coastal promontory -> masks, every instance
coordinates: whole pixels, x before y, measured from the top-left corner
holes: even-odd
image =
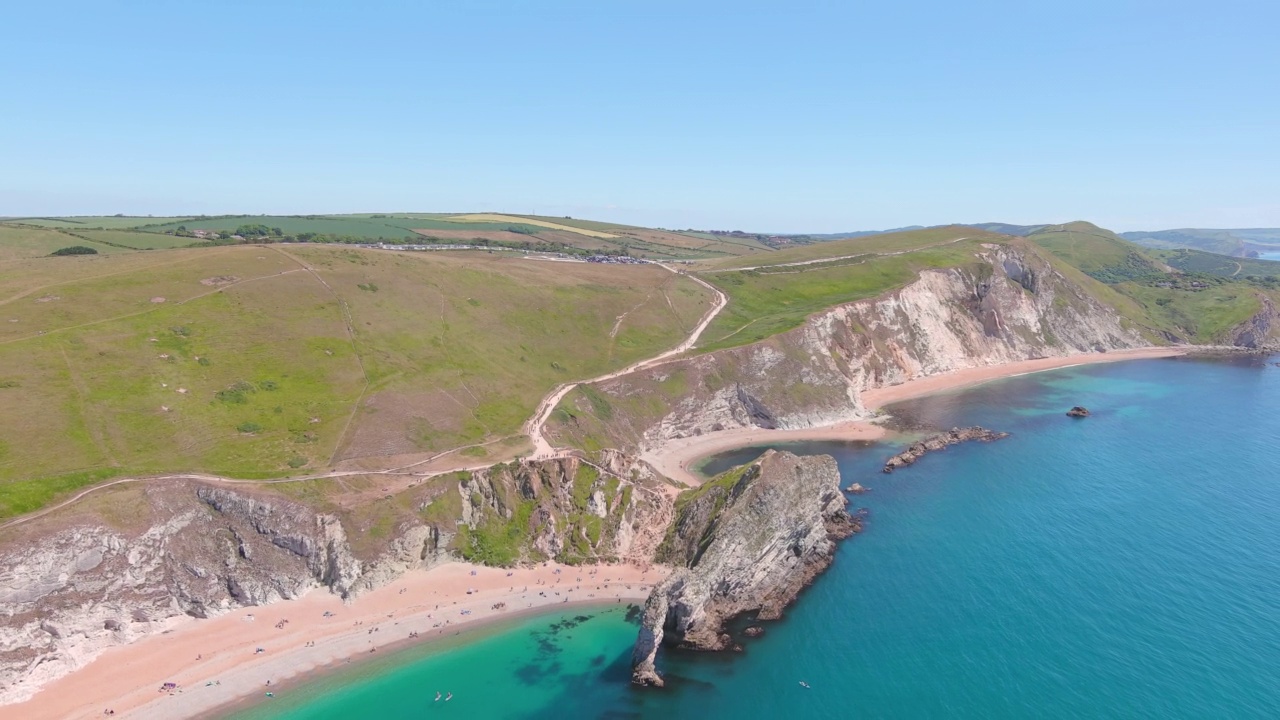
[[[839,488],[840,476],[834,459],[829,456],[804,457],[770,450],[754,462],[729,471],[677,499],[677,516],[658,552],[658,559],[676,566],[676,571],[654,589],[647,600],[633,656],[633,683],[657,686],[665,684],[654,663],[661,644],[696,650],[726,650],[735,645],[725,626],[733,619],[747,614],[759,620],[777,619],[801,590],[832,563],[837,541],[861,530],[860,521],[846,511],[847,500]]]

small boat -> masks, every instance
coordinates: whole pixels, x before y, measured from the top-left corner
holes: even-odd
[[[453,696],[451,692],[445,697],[445,700],[446,702],[451,700]]]
[[[436,694],[435,699],[436,702],[440,701],[442,695],[443,694],[438,691]]]
[[[799,681],[799,684],[803,687],[807,689],[811,689],[811,687],[807,682],[803,681]]]

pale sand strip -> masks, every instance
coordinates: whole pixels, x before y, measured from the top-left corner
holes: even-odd
[[[643,458],[665,476],[689,485],[699,485],[703,480],[693,470],[698,462],[712,455],[742,447],[809,440],[865,441],[882,439],[888,432],[872,420],[789,430],[771,430],[756,428],[739,428],[670,441],[657,452],[646,453]],[[949,373],[913,379],[900,384],[863,391],[860,398],[867,410],[875,410],[889,404],[944,391],[959,389],[1002,378],[1077,365],[1178,356],[1186,353],[1186,349],[1161,347],[1154,347],[1029,360],[961,370]]]
[[[554,564],[511,570],[451,563],[426,571],[411,571],[391,584],[364,594],[348,605],[320,588],[297,600],[242,609],[208,620],[189,619],[172,631],[109,650],[87,666],[49,684],[28,702],[0,707],[0,720],[100,718],[109,707],[121,718],[191,718],[244,699],[262,698],[265,692],[311,673],[374,656],[371,647],[383,654],[391,645],[426,641],[534,609],[550,612],[577,604],[643,601],[653,583],[665,576],[666,568],[643,569],[632,565],[562,566]],[[176,682],[182,691],[171,695],[158,692],[163,682]],[[498,602],[506,602],[506,610],[491,609]],[[409,641],[408,634],[417,631],[421,637]],[[287,618],[282,630],[274,626]]]
[[[509,571],[452,562],[429,571],[415,571],[346,605],[333,595],[317,590],[298,600],[239,610],[210,620],[188,620],[173,631],[110,650],[84,668],[49,684],[29,702],[0,707],[0,720],[38,720],[44,718],[100,718],[104,708],[114,708],[117,717],[156,718],[189,718],[247,698],[261,697],[267,678],[275,685],[329,667],[368,657],[370,648],[401,642],[416,630],[423,641],[524,610],[539,608],[550,611],[568,602],[643,601],[649,587],[667,572],[658,566],[646,571],[630,565],[568,567],[552,565]],[[646,459],[665,476],[694,485],[702,481],[690,467],[705,457],[740,447],[806,440],[877,440],[888,433],[870,420],[795,430],[735,429],[674,441]],[[957,371],[863,392],[862,401],[869,410],[924,395],[962,388],[1005,377],[1084,364],[1185,355],[1185,349],[1145,348],[1025,361]],[[171,695],[156,692],[167,681],[178,683],[183,692]],[[506,602],[507,611],[491,610],[496,602]],[[273,626],[282,619],[290,620],[281,630]],[[215,680],[222,684],[208,688],[203,683]],[[448,628],[431,627],[448,619]]]
[[[986,367],[972,368],[944,374],[915,379],[897,385],[867,390],[860,395],[866,409],[875,410],[889,404],[930,394],[967,387],[998,379],[1042,371],[1082,365],[1141,359],[1150,359],[1180,356],[1188,352],[1185,348],[1152,347],[1030,360]]]

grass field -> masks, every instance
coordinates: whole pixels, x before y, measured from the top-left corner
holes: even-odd
[[[190,219],[184,217],[162,218],[135,216],[74,216],[72,217],[51,217],[5,218],[0,221],[35,226],[74,229],[130,229],[145,225],[171,221],[179,222]]]
[[[482,213],[451,216],[445,219],[450,221],[471,223],[480,222],[527,224],[551,229],[562,230],[597,238],[614,238],[618,235],[587,228],[539,219],[490,213]]]
[[[1210,343],[1227,341],[1227,331],[1246,321],[1260,310],[1259,291],[1243,283],[1229,283],[1193,292],[1184,290],[1160,288],[1136,283],[1121,283],[1116,289],[1135,300],[1160,327],[1175,334],[1187,341],[1195,343]]]
[[[870,253],[906,252],[937,245],[942,245],[965,238],[974,239],[988,238],[998,241],[1002,236],[973,228],[961,226],[948,226],[818,243],[771,252],[767,254],[707,261],[699,264],[699,269],[711,271],[817,261],[833,258]]]
[[[704,351],[749,344],[801,325],[807,316],[832,306],[871,297],[907,284],[923,269],[966,265],[973,262],[973,251],[980,242],[1000,241],[1000,236],[971,230],[972,238],[953,243],[957,236],[951,231],[926,230],[827,243],[775,252],[762,259],[812,263],[790,267],[764,266],[757,270],[726,270],[703,272],[700,276],[719,287],[729,298],[728,305],[706,330],[698,347]],[[849,253],[860,253],[850,258],[813,262],[825,258],[838,258]],[[736,261],[724,263],[707,263],[712,266],[741,264]]]
[[[0,225],[0,263],[28,258],[47,257],[54,251],[62,248],[77,245],[91,247],[101,253],[119,252],[125,249],[77,238],[52,229],[15,225]],[[50,258],[54,260],[63,260],[66,258]]]
[[[144,232],[125,230],[90,230],[68,229],[67,232],[101,243],[129,249],[142,250],[168,249],[186,247],[199,242],[196,238],[167,235],[160,232]]]
[[[515,436],[542,396],[558,383],[608,371],[675,345],[707,309],[710,293],[690,280],[653,266],[614,266],[542,262],[482,253],[400,253],[329,246],[231,246],[100,256],[29,259],[0,264],[0,517],[30,511],[82,486],[124,473],[204,471],[243,477],[279,476],[326,467],[335,459],[432,452]],[[482,457],[489,451],[474,447],[468,456]]]
[[[294,236],[309,233],[368,241],[400,242],[424,236],[465,243],[480,239],[525,243],[559,243],[590,252],[627,252],[633,256],[652,259],[685,259],[718,258],[767,253],[772,249],[752,240],[725,238],[574,219],[489,213],[461,214],[417,213],[367,213],[346,215],[286,216],[243,215],[186,217],[119,217],[13,218],[2,222],[31,229],[58,229],[122,249],[157,249],[188,246],[197,240],[164,235],[178,229],[234,232],[240,225],[262,225],[280,230],[283,235]],[[5,257],[0,246],[0,262]]]

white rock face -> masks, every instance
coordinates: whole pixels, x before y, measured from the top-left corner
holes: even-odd
[[[937,374],[1016,361],[1143,346],[1149,343],[1111,308],[1095,300],[1039,256],[1012,246],[990,245],[982,248],[976,267],[924,271],[909,285],[877,298],[842,305],[813,316],[803,326],[753,345],[715,352],[597,384],[594,389],[623,403],[652,399],[662,379],[682,374],[684,393],[676,398],[665,397],[666,409],[662,416],[616,417],[604,423],[610,438],[621,446],[638,446],[644,456],[657,452],[671,440],[730,429],[751,427],[797,429],[869,418],[859,399],[861,391]]]
[[[374,564],[371,578],[352,553],[338,518],[321,514],[296,503],[192,483],[169,483],[148,487],[146,500],[154,511],[154,523],[140,532],[124,533],[81,521],[76,525],[8,542],[0,552],[0,704],[27,699],[43,684],[87,664],[108,648],[164,631],[193,618],[214,616],[242,606],[267,604],[293,598],[319,586],[344,596],[393,576]],[[410,564],[396,556],[401,568]]]

